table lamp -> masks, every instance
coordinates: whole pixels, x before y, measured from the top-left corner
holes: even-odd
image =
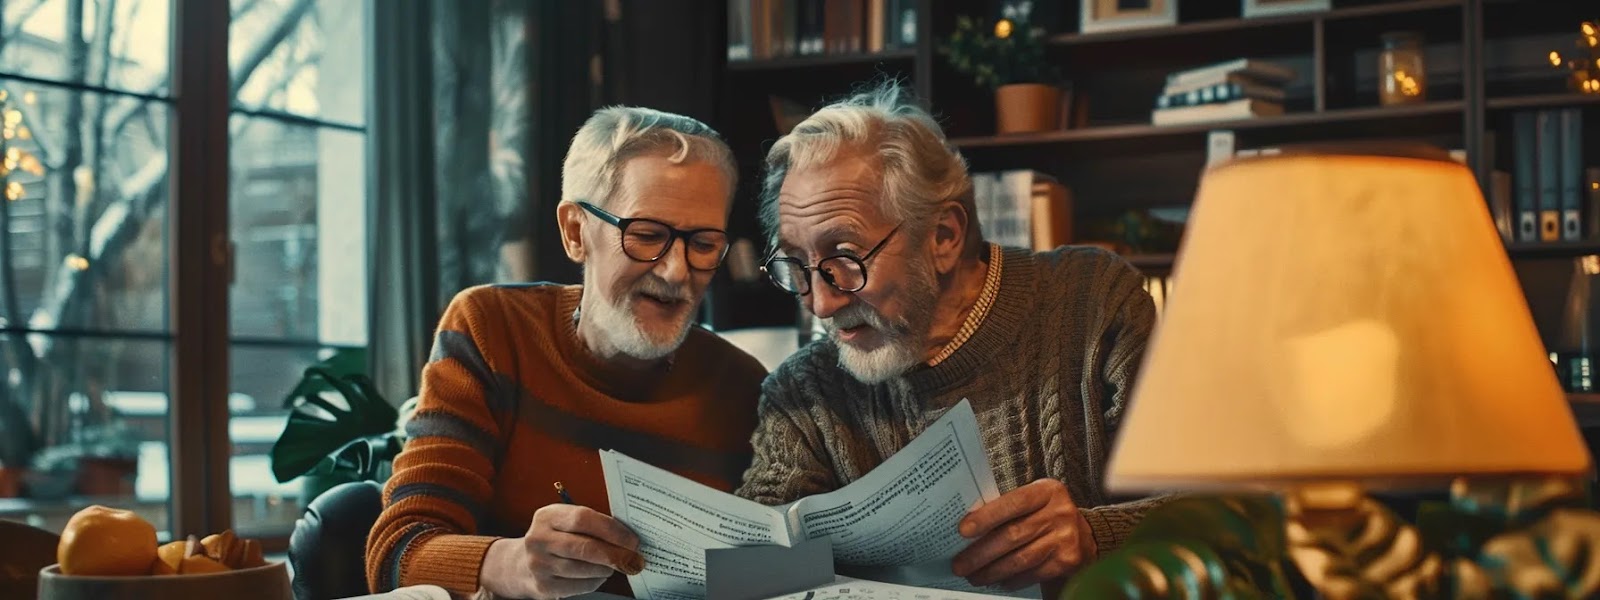
[[[1106,486],[1111,493],[1265,490],[1284,494],[1291,532],[1329,525],[1307,521],[1368,503],[1363,490],[1444,486],[1460,477],[1581,476],[1591,468],[1589,455],[1534,325],[1505,250],[1470,171],[1427,146],[1326,146],[1285,149],[1281,154],[1221,163],[1204,174],[1174,272],[1174,290],[1152,340],[1110,461]]]

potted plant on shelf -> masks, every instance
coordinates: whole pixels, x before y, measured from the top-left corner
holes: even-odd
[[[1044,29],[1029,26],[1024,11],[1010,13],[991,24],[965,16],[958,17],[955,32],[939,46],[939,51],[957,71],[972,78],[977,85],[993,89],[995,93],[997,132],[1001,134],[1057,130],[1063,120],[1061,80],[1058,69],[1046,59],[1043,41]]]
[[[284,401],[291,410],[285,429],[270,451],[271,466],[274,476],[280,483],[304,476],[301,503],[308,503],[330,487],[350,481],[385,481],[389,477],[393,459],[403,447],[403,414],[408,414],[407,406],[398,410],[381,396],[370,378],[365,375],[366,352],[359,349],[339,350],[331,357],[306,369],[301,380]]]

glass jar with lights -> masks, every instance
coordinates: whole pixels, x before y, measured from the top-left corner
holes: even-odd
[[[1422,35],[1416,32],[1390,32],[1382,36],[1382,49],[1379,54],[1378,75],[1378,91],[1380,104],[1386,106],[1416,103],[1425,101],[1426,78]]]

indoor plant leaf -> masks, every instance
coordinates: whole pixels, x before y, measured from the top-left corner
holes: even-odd
[[[275,443],[270,453],[273,474],[279,482],[287,482],[313,469],[328,455],[361,438],[394,432],[398,411],[378,394],[368,377],[358,374],[340,375],[330,369],[318,365],[307,368],[302,383],[317,381],[341,395],[348,407],[341,407],[321,397],[320,393],[302,394],[294,404],[283,433]]]
[[[342,348],[334,351],[332,355],[310,367],[341,377],[364,374],[367,364],[367,353],[365,348]],[[305,377],[285,396],[284,406],[292,406],[297,399],[324,391],[334,391],[334,387],[325,379]]]

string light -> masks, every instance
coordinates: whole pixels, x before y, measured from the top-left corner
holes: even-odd
[[[20,182],[6,180],[19,169],[35,176],[43,176],[45,172],[44,165],[35,155],[23,148],[9,145],[7,141],[19,138],[26,140],[31,138],[31,131],[23,124],[25,119],[22,112],[11,107],[10,100],[12,96],[8,90],[0,89],[0,151],[0,182],[0,193],[6,202],[14,202],[22,199],[28,193],[26,187]],[[24,92],[23,99],[25,103],[32,103],[37,98],[33,91]]]
[[[88,269],[90,264],[87,258],[85,258],[76,254],[71,254],[66,257],[67,266],[72,269],[78,271],[84,271]]]
[[[1013,23],[1008,19],[999,19],[995,25],[995,36],[1000,39],[1006,39],[1013,33]]]
[[[1568,80],[1570,89],[1580,93],[1591,93],[1600,94],[1600,25],[1588,21],[1580,23],[1581,35],[1577,45],[1581,48],[1586,45],[1588,49],[1587,57],[1573,56],[1570,61],[1564,61],[1559,52],[1551,51],[1548,55],[1553,67],[1570,69]]]

